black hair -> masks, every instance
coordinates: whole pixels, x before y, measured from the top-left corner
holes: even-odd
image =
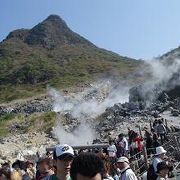
[[[159,124],[163,124],[162,120],[159,120],[158,122]]]
[[[18,160],[12,164],[12,168],[16,168],[14,167],[17,166],[20,168],[20,161]]]
[[[125,135],[122,133],[117,136],[120,138],[121,138]]]
[[[25,170],[27,166],[26,162],[24,161],[16,160],[12,165],[12,166],[14,169],[17,165],[21,170]]]
[[[167,162],[163,161],[157,164],[157,172],[158,174],[161,170],[165,169],[168,169],[169,171],[170,167],[171,166],[168,166]]]
[[[9,166],[10,168],[10,164],[7,162],[6,162],[1,165],[3,166]]]
[[[53,160],[50,158],[42,158],[42,160],[41,158],[37,164],[46,163],[49,167],[49,169],[53,168],[54,164],[53,165]]]
[[[114,144],[114,140],[110,139],[109,142],[110,146],[113,142]]]
[[[50,151],[47,151],[46,153],[46,157],[48,155],[51,155]]]
[[[72,180],[76,180],[77,178],[77,174],[80,174],[84,176],[92,178],[92,177],[96,176],[96,174],[100,173],[102,178],[102,174],[104,170],[104,166],[102,161],[96,154],[92,153],[83,153],[74,158],[74,159],[72,163],[70,171],[70,175]]]

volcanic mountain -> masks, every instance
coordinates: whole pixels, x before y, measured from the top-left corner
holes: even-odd
[[[130,58],[124,57],[112,52],[100,48],[71,30],[63,20],[58,15],[51,15],[46,19],[32,28],[33,29],[19,29],[9,33],[9,34],[0,44],[0,102],[10,101],[16,99],[26,97],[45,92],[46,86],[48,85],[62,88],[72,86],[78,83],[88,82],[99,78],[108,76],[117,77],[124,80],[131,74],[133,78],[133,74],[142,62]]]

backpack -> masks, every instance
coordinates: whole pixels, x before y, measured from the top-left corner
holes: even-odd
[[[151,164],[148,169],[147,172],[147,180],[156,180],[158,176],[155,172],[153,165],[154,164]]]

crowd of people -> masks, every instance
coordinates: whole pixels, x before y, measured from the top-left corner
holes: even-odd
[[[139,134],[133,130],[129,128],[128,129],[128,137],[124,137],[126,136],[123,134],[119,134],[117,140],[111,140],[109,141],[110,147],[108,148],[109,154],[109,156],[113,158],[114,157],[128,156],[128,155],[132,157],[133,156],[139,154],[143,149],[143,145],[145,145],[147,150],[147,153],[148,155],[155,154],[156,147],[162,146],[164,143],[168,141],[167,134],[168,131],[163,122],[163,118],[161,119],[156,119],[153,124],[153,126],[150,130],[148,127],[144,127],[144,136]],[[137,158],[139,157],[138,155]]]
[[[137,180],[136,174],[131,166],[132,156],[136,159],[142,158],[140,153],[143,149],[143,145],[145,144],[149,155],[154,154],[154,157],[148,171],[147,175],[147,179],[153,180],[156,179],[167,180],[169,175],[172,170],[172,164],[168,163],[168,159],[166,155],[166,151],[162,145],[167,139],[166,135],[167,131],[161,120],[155,120],[154,124],[152,129],[150,131],[146,126],[144,129],[144,137],[131,129],[128,128],[128,137],[122,134],[119,134],[117,139],[110,139],[108,148],[101,149],[93,149],[77,150],[66,144],[58,145],[54,149],[53,153],[47,151],[46,155],[39,157],[37,161],[23,161],[17,160],[12,164],[7,162],[1,165],[0,174],[0,180]]]
[[[0,179],[5,180],[3,179],[18,180],[30,180],[34,179],[39,180],[107,180],[132,179],[136,180],[137,178],[136,176],[130,167],[128,158],[124,156],[119,157],[112,163],[109,157],[104,151],[90,150],[79,151],[79,153],[70,146],[66,144],[56,146],[52,154],[48,152],[45,157],[41,157],[36,164],[30,161],[25,162],[18,160],[11,165],[7,163],[2,164],[0,175]]]

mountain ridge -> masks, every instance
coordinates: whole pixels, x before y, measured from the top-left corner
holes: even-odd
[[[51,15],[44,20],[30,29],[21,29],[10,32],[7,37],[0,44],[0,95],[0,102],[10,101],[19,98],[30,97],[39,93],[45,93],[47,85],[60,88],[64,88],[72,86],[78,83],[91,82],[101,77],[105,77],[106,75],[115,76],[123,80],[127,78],[130,74],[133,80],[133,74],[142,62],[131,58],[121,56],[115,53],[98,47],[78,34],[72,31],[60,17],[56,15]]]

